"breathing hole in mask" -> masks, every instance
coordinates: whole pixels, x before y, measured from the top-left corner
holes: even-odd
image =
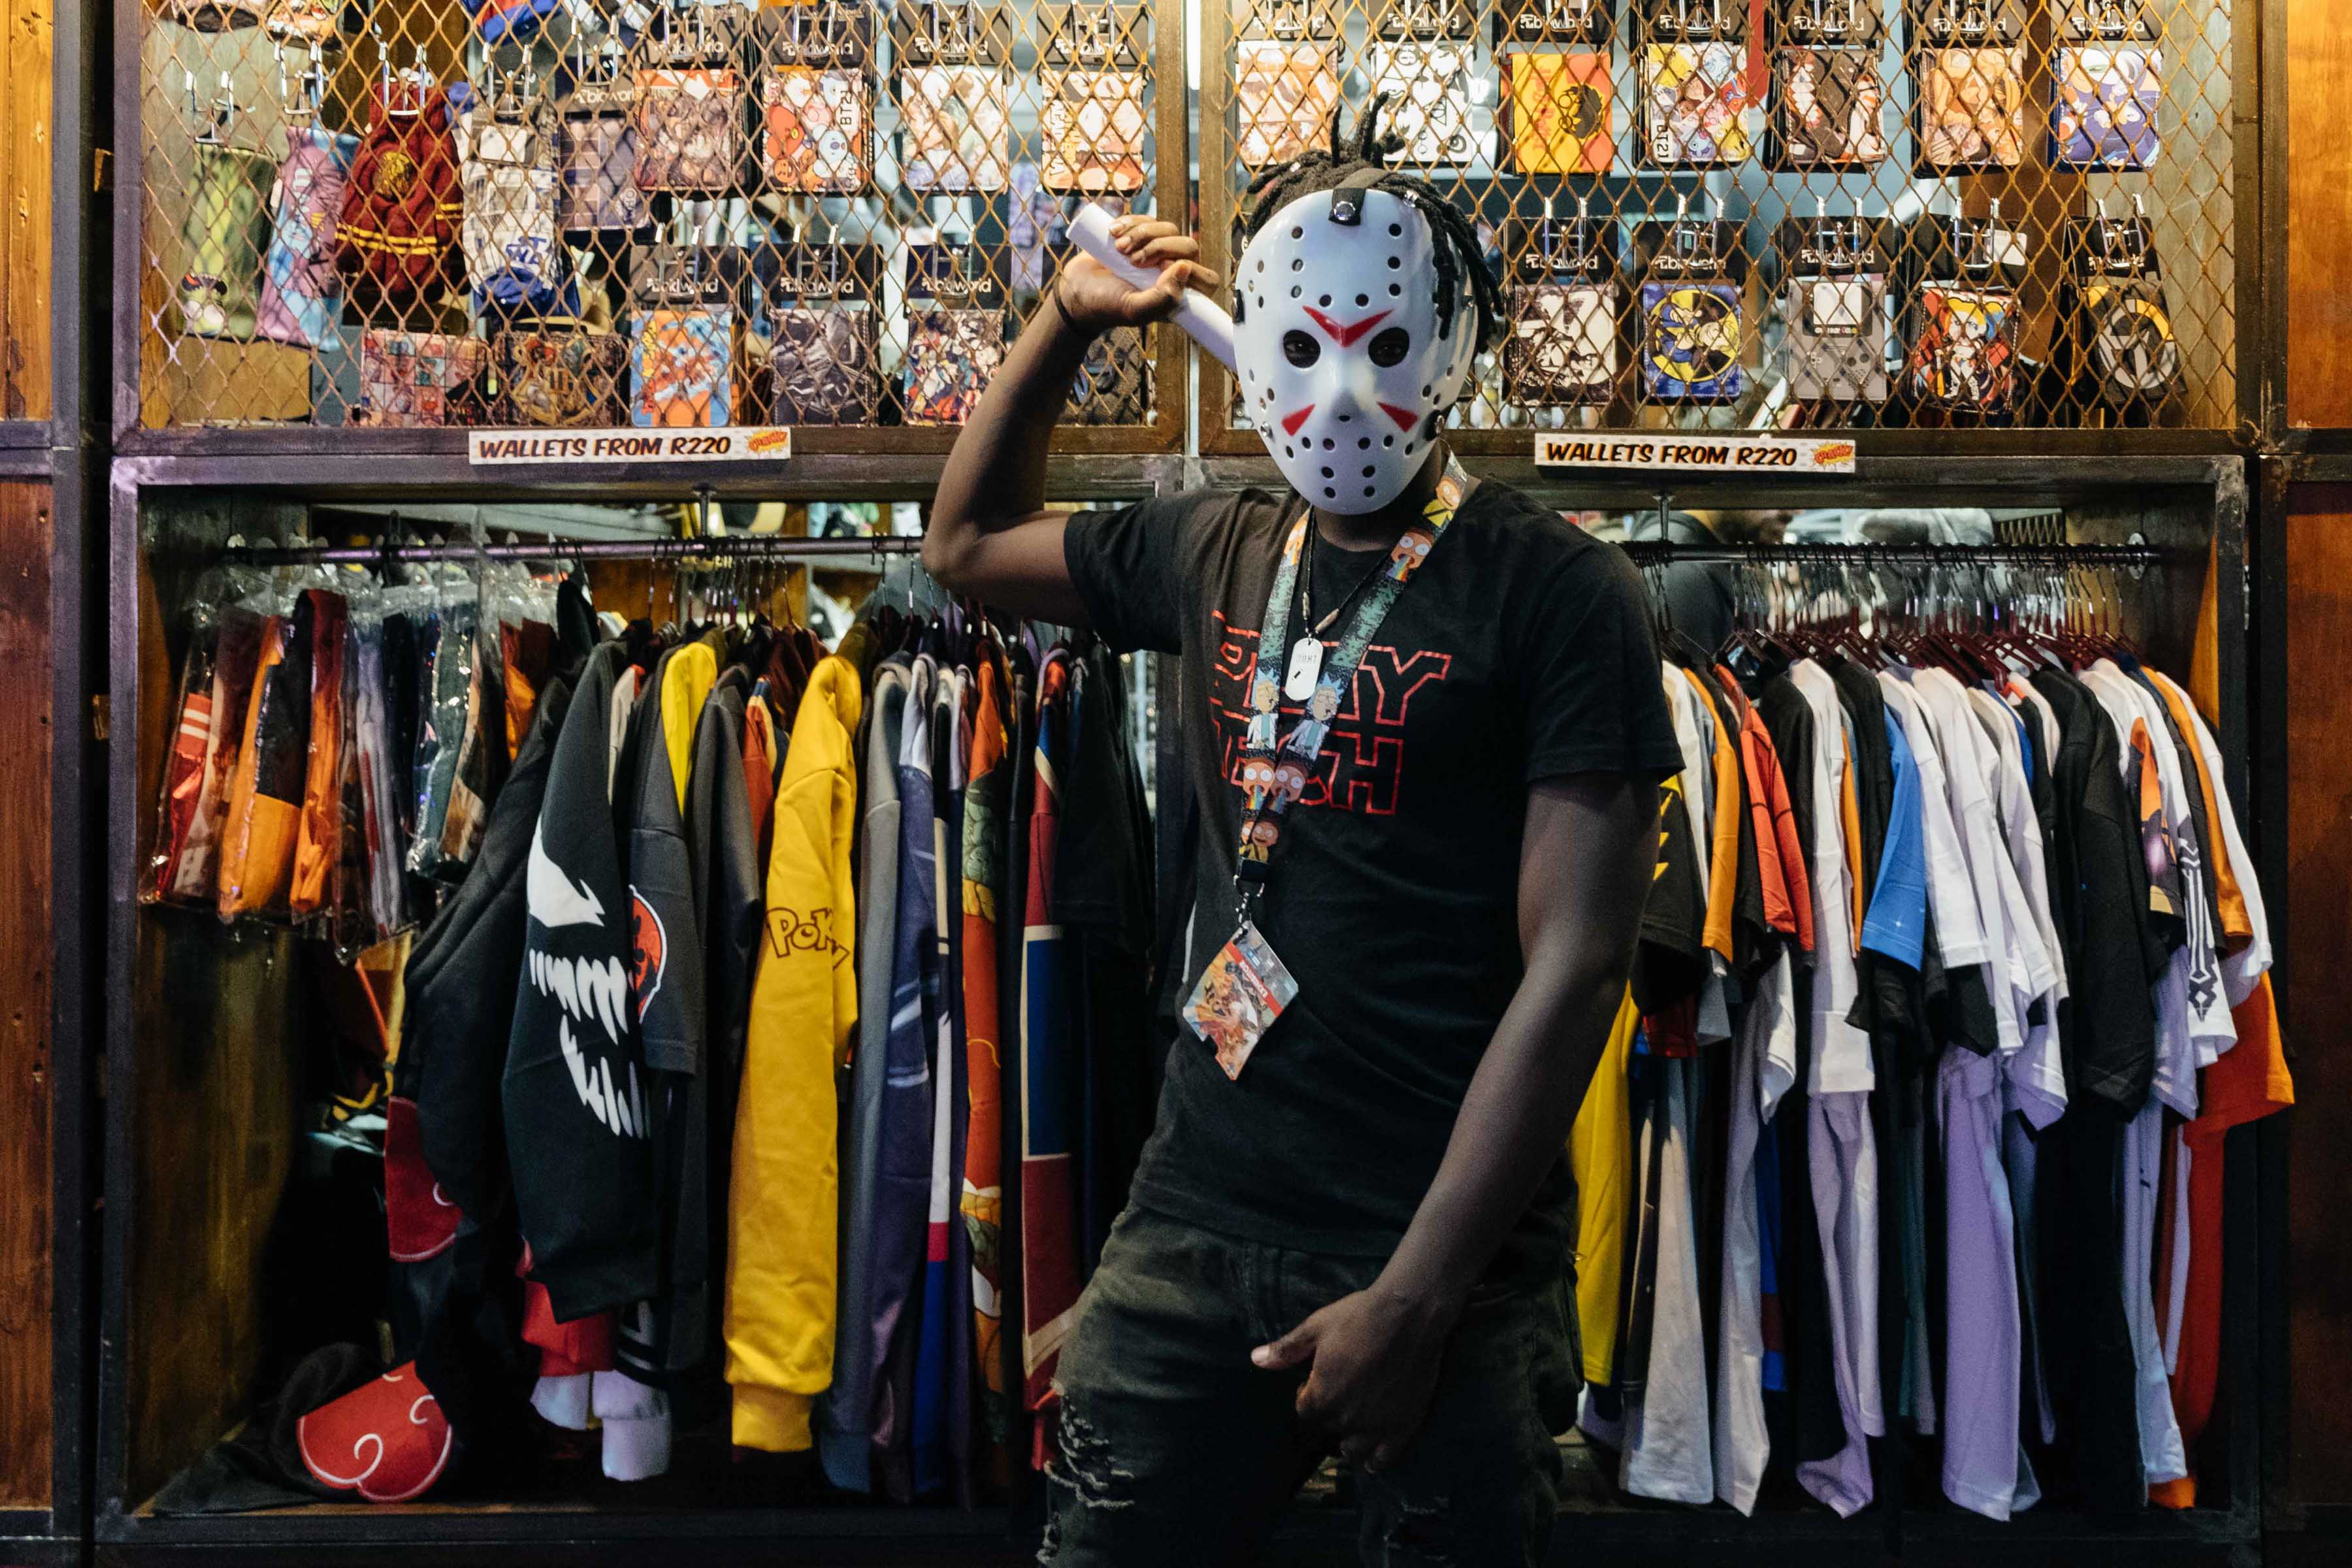
[[[1324,449],[1328,450],[1335,449],[1335,441],[1329,437],[1325,437],[1322,443]]]
[[[1294,258],[1291,269],[1295,272],[1303,270],[1303,258]]]
[[[1392,255],[1386,260],[1390,270],[1401,270],[1401,257]]]
[[[1356,298],[1356,303],[1360,308],[1368,306],[1370,299],[1368,295],[1360,293]]]
[[[1311,336],[1302,331],[1293,330],[1286,332],[1283,341],[1284,354],[1288,363],[1297,368],[1308,368],[1319,359],[1319,346]]]
[[[1392,237],[1402,237],[1402,228],[1401,224],[1393,223],[1389,226],[1389,233]]]
[[[1326,308],[1329,307],[1332,301],[1329,294],[1321,296],[1318,302],[1321,307]]]
[[[1389,291],[1391,297],[1400,297],[1402,291],[1401,285],[1393,283],[1389,286]]]
[[[1370,440],[1368,436],[1367,437],[1360,438],[1359,445],[1360,449],[1369,449],[1370,446]]]
[[[1373,337],[1368,348],[1369,356],[1374,365],[1383,368],[1392,367],[1403,362],[1411,347],[1410,334],[1405,329],[1393,327],[1381,331]],[[1430,396],[1430,388],[1424,387],[1423,397]]]

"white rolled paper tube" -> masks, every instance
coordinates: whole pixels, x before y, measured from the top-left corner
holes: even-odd
[[[1111,215],[1090,202],[1081,206],[1067,230],[1075,245],[1120,279],[1137,289],[1147,289],[1158,283],[1157,272],[1137,265],[1118,253],[1111,232]],[[1233,319],[1203,293],[1187,289],[1171,319],[1207,353],[1232,372],[1235,367]]]

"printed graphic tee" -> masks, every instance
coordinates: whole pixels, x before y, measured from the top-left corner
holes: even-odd
[[[1434,1175],[1468,1083],[1521,974],[1515,903],[1527,789],[1533,780],[1591,771],[1663,779],[1680,767],[1640,576],[1624,555],[1505,485],[1478,486],[1379,629],[1331,728],[1304,795],[1287,814],[1257,923],[1301,987],[1236,1080],[1228,1080],[1206,1046],[1183,1034],[1171,1056],[1158,1118],[1132,1187],[1138,1204],[1213,1230],[1290,1247],[1379,1257],[1392,1248]],[[1197,908],[1181,984],[1187,992],[1236,923],[1234,879],[1249,679],[1277,556],[1299,501],[1255,490],[1164,497],[1071,520],[1065,555],[1093,626],[1113,647],[1181,655],[1187,778],[1200,800]],[[1313,621],[1338,608],[1387,552],[1344,552],[1317,539],[1311,551]],[[1569,1197],[1563,1161],[1539,1196],[1529,1223],[1560,1235]],[[1280,723],[1286,735],[1301,710],[1286,700]]]

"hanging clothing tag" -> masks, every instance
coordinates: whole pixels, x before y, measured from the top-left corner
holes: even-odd
[[[1293,701],[1304,702],[1313,695],[1322,668],[1324,647],[1320,639],[1310,633],[1298,640],[1293,647],[1283,689],[1284,696]]]
[[[1218,1063],[1230,1079],[1236,1079],[1257,1044],[1298,992],[1297,983],[1251,921],[1245,920],[1207,966],[1184,1006],[1184,1018],[1199,1038],[1213,1047]]]

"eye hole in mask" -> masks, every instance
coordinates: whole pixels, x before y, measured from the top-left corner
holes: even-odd
[[[1411,347],[1410,333],[1402,328],[1391,328],[1377,334],[1371,341],[1367,351],[1373,365],[1383,368],[1395,366],[1403,361]]]
[[[1302,331],[1293,330],[1286,333],[1283,340],[1283,350],[1287,362],[1295,367],[1303,369],[1313,365],[1319,359],[1320,348],[1313,337]]]

